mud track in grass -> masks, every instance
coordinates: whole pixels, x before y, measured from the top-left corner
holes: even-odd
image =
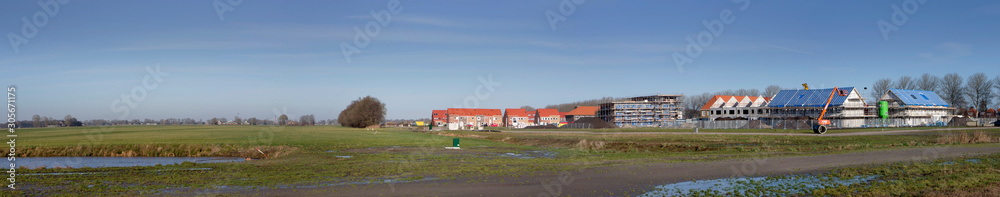
[[[1000,147],[931,147],[919,148],[813,156],[801,156],[774,158],[765,158],[754,160],[731,160],[703,162],[632,164],[590,168],[578,171],[558,172],[528,177],[494,177],[494,180],[483,181],[455,180],[435,180],[403,183],[335,186],[304,189],[282,189],[246,191],[236,191],[233,195],[286,196],[536,196],[540,195],[551,196],[634,196],[650,190],[659,185],[694,180],[702,180],[746,176],[760,176],[824,172],[833,168],[869,164],[916,161],[926,161],[935,159],[1000,153]]]

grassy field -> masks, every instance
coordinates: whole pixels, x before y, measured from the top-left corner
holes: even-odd
[[[1000,153],[992,155],[938,160],[930,162],[908,162],[850,167],[813,175],[791,175],[766,177],[762,179],[728,179],[721,182],[731,186],[725,188],[681,190],[674,188],[659,188],[655,193],[680,196],[943,196],[1000,196]],[[857,179],[862,176],[864,180],[851,182],[846,180]],[[822,189],[815,187],[822,185]]]
[[[535,131],[577,131],[600,132],[610,133],[621,132],[667,132],[690,133],[695,129],[674,129],[652,128],[619,128],[617,129],[535,129]],[[714,133],[791,133],[814,134],[813,130],[805,129],[699,129],[699,132]],[[910,130],[940,129],[949,127],[902,127],[900,128],[865,128],[843,129],[832,129],[828,131],[829,134],[840,133],[855,133],[860,132],[883,131]],[[510,131],[527,130],[532,130],[530,129],[519,129],[501,128],[489,127],[488,130]]]
[[[72,168],[18,169],[19,176],[20,190],[0,190],[2,196],[16,195],[73,196],[81,193],[103,195],[165,194],[189,191],[214,191],[225,192],[227,188],[255,189],[296,187],[350,183],[362,183],[388,179],[400,181],[435,179],[454,179],[473,182],[482,181],[504,181],[518,177],[598,166],[651,162],[677,162],[725,159],[747,157],[822,154],[914,147],[939,146],[974,143],[995,143],[1000,129],[985,129],[973,132],[944,131],[921,135],[851,136],[825,137],[728,135],[651,135],[531,134],[462,131],[418,132],[402,129],[385,129],[371,130],[326,126],[299,127],[237,126],[128,126],[103,130],[92,127],[23,129],[18,132],[18,156],[221,156],[260,157],[255,148],[263,149],[272,159],[232,163],[199,164],[189,163],[163,166],[108,168]],[[443,150],[456,137],[461,139],[463,150]],[[40,173],[83,173],[40,175]]]

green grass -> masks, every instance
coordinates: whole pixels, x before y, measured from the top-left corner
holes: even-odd
[[[697,189],[686,191],[674,190],[670,188],[664,188],[657,191],[665,194],[670,193],[675,195],[685,192],[687,196],[996,196],[1000,194],[1000,154],[950,159],[941,159],[929,162],[904,162],[876,165],[861,166],[842,168],[829,172],[812,175],[788,175],[767,177],[762,181],[730,180],[726,182],[733,186],[727,188],[705,189]],[[872,178],[859,182],[843,182],[839,180],[847,180],[860,177]],[[794,180],[808,180],[808,182],[796,181]]]
[[[130,151],[138,156],[253,156],[257,147],[271,155],[281,152],[276,158],[235,163],[197,164],[189,163],[177,165],[115,168],[19,169],[20,174],[37,173],[96,172],[100,174],[74,175],[18,175],[18,183],[32,183],[30,188],[13,191],[7,190],[0,191],[0,196],[22,195],[66,196],[87,195],[146,195],[174,191],[205,190],[220,186],[254,189],[319,185],[379,179],[418,180],[426,178],[453,179],[472,182],[489,181],[505,182],[514,178],[603,165],[710,160],[767,156],[823,154],[939,145],[937,135],[905,135],[816,137],[806,136],[700,135],[662,135],[522,134],[498,132],[449,131],[441,132],[416,132],[400,129],[380,129],[376,131],[330,126],[290,127],[248,126],[127,126],[104,130],[92,127],[22,129],[18,131],[18,155],[63,156],[93,156],[124,155]],[[553,158],[522,159],[502,156],[506,153],[530,153],[530,151],[545,151],[555,153]],[[444,150],[456,137],[461,138],[462,150]],[[1000,129],[984,129],[985,134],[1000,137]],[[184,171],[192,168],[211,168],[203,171]],[[334,156],[353,156],[346,159]],[[937,133],[955,133],[950,130]]]
[[[670,132],[689,133],[693,132],[693,129],[674,129],[652,128],[627,128],[605,129],[520,129],[498,128],[492,130],[509,131],[529,130],[536,131],[578,131],[601,132]],[[813,131],[808,129],[699,129],[699,132],[718,133],[792,133],[813,134]],[[899,128],[867,128],[845,129],[832,129],[827,132],[830,133],[854,133],[859,132],[882,131],[911,130],[939,129],[956,128],[958,127],[901,127]]]

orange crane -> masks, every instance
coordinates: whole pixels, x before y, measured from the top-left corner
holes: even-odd
[[[823,119],[827,111],[828,107],[832,100],[832,97],[836,94],[840,96],[847,96],[848,94],[842,91],[837,87],[834,87],[826,103],[825,104],[820,116],[819,116],[817,120],[817,124],[813,126],[813,129],[815,133],[819,134],[823,134],[827,131],[827,127],[831,124],[829,120]]]

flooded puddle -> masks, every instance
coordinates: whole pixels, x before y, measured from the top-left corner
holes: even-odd
[[[509,157],[521,159],[525,159],[546,158],[554,158],[557,154],[553,152],[543,151],[524,151],[526,152],[516,153],[506,153],[500,154],[500,156],[505,157]]]
[[[879,177],[877,176],[858,176],[847,179],[841,179],[824,177],[806,176],[793,176],[780,178],[768,177],[731,178],[708,180],[683,182],[658,186],[654,190],[638,196],[644,197],[659,196],[685,196],[703,194],[725,195],[730,194],[743,194],[749,191],[780,191],[783,193],[772,193],[758,194],[762,196],[779,196],[791,194],[796,194],[807,193],[813,190],[829,186],[848,185],[870,181]]]
[[[964,161],[967,163],[979,163],[980,161],[980,159],[969,159]],[[942,165],[952,165],[957,163],[954,161],[947,161],[939,163]]]
[[[238,162],[245,161],[245,158],[237,157],[20,157],[14,162],[19,166],[30,168],[37,168],[41,167],[50,168],[60,167],[79,168],[88,167],[92,168],[109,167],[122,167],[145,166],[166,165],[178,164],[183,162],[206,163]]]

